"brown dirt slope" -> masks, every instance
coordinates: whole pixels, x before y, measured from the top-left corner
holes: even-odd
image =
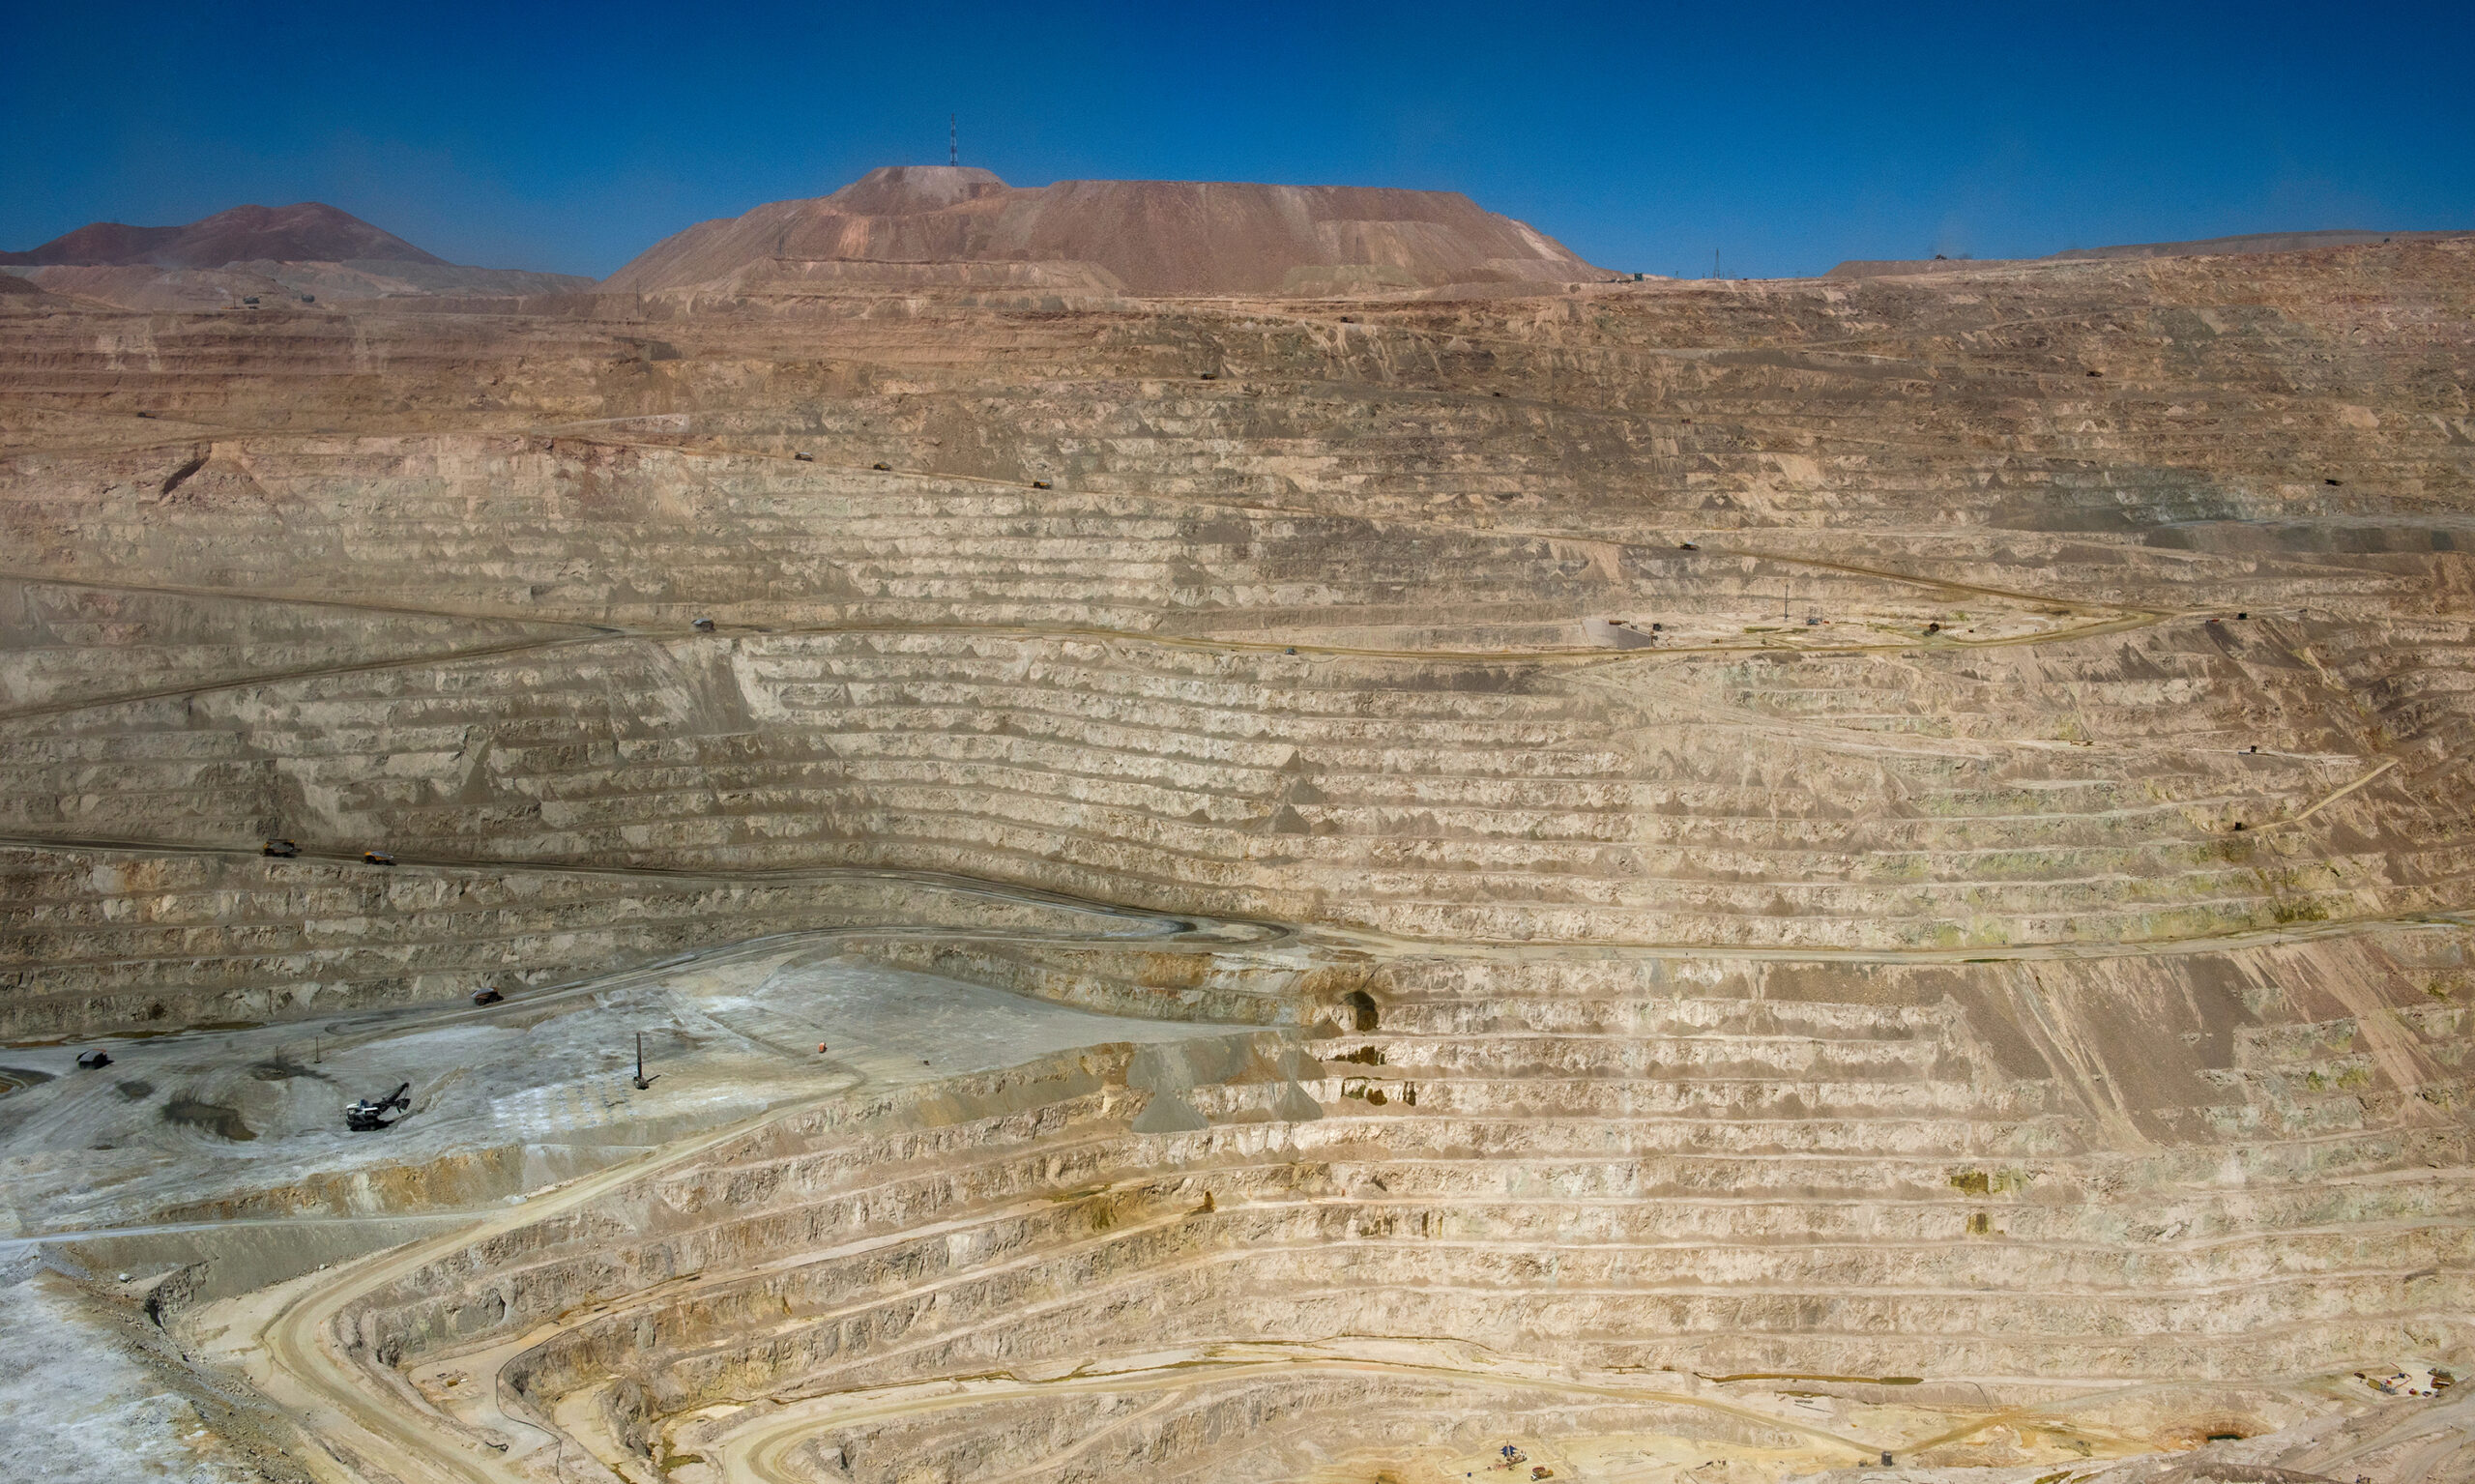
[[[1134,293],[1147,295],[1324,292],[1339,288],[1416,288],[1454,282],[1570,281],[1604,276],[1565,247],[1527,225],[1484,210],[1458,192],[1228,183],[1073,181],[1017,190],[986,170],[951,167],[885,167],[825,198],[770,203],[734,219],[707,221],[657,244],[606,281],[613,290],[649,292],[725,282],[747,288],[793,266],[830,261],[894,264],[1013,263],[1093,265]]]

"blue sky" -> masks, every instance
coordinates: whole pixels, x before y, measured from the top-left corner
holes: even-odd
[[[244,202],[330,201],[455,261],[603,275],[670,231],[769,200],[824,193],[876,164],[943,160],[948,111],[961,113],[964,158],[1022,186],[1070,178],[1238,179],[1451,189],[1540,226],[1606,268],[1701,276],[1719,250],[1731,276],[1810,274],[1847,257],[2034,255],[2069,247],[2321,226],[2475,227],[2475,5],[1359,5],[1343,8],[1074,4],[393,6],[14,4],[0,15],[0,247],[26,247],[91,219],[175,223]]]

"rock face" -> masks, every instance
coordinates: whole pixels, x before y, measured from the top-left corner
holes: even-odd
[[[2475,240],[2010,266],[1828,282],[1503,284],[1420,295],[1141,298],[1102,261],[912,259],[990,242],[1013,193],[980,175],[863,182],[774,278],[519,306],[433,299],[196,314],[0,298],[0,1220],[160,1319],[161,1369],[224,1439],[245,1391],[269,1407],[271,1450],[371,1481],[1020,1481],[1898,1478],[2097,1480],[2475,1477],[2465,1404],[2424,1395],[2475,1363]],[[408,1081],[416,1108],[396,1135],[344,1134],[338,1107]]]
[[[927,270],[937,265],[1025,265],[1048,281],[1114,286],[1140,295],[1278,294],[1485,282],[1537,283],[1605,278],[1560,245],[1520,222],[1485,211],[1457,192],[1224,183],[1074,181],[1017,190],[982,168],[884,167],[825,198],[771,203],[733,219],[705,222],[661,242],[612,276],[605,288],[646,293],[719,283],[748,291],[811,273],[816,265],[867,264],[882,270]]]

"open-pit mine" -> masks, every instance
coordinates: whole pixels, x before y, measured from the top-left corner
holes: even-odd
[[[1816,280],[1684,281],[1610,273],[1458,195],[1100,181],[1016,189],[980,170],[905,169],[680,233],[600,284],[453,267],[360,222],[333,247],[61,248],[0,278],[0,1476],[97,1484],[2449,1484],[2475,1471],[2475,237],[2397,234],[1994,264],[1866,264]]]

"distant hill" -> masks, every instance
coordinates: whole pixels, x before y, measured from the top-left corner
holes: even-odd
[[[151,227],[113,222],[93,222],[27,251],[0,252],[0,276],[29,281],[49,292],[144,309],[208,309],[280,299],[298,304],[439,294],[488,297],[572,292],[593,286],[586,276],[458,266],[335,207],[308,201],[285,207],[241,206],[185,225]]]
[[[1078,181],[1016,189],[983,168],[925,166],[881,168],[826,197],[771,203],[734,218],[706,221],[662,241],[604,281],[612,291],[653,292],[714,284],[741,291],[852,282],[1002,282],[1145,295],[1319,293],[1434,287],[1448,283],[1551,283],[1606,277],[1559,244],[1521,222],[1487,211],[1457,192],[1236,183]]]
[[[448,266],[445,260],[336,208],[307,201],[280,208],[245,205],[180,226],[143,227],[115,222],[92,222],[28,251],[0,253],[0,264],[31,266],[153,266],[165,268],[209,269],[249,260],[335,262],[368,260]]]

